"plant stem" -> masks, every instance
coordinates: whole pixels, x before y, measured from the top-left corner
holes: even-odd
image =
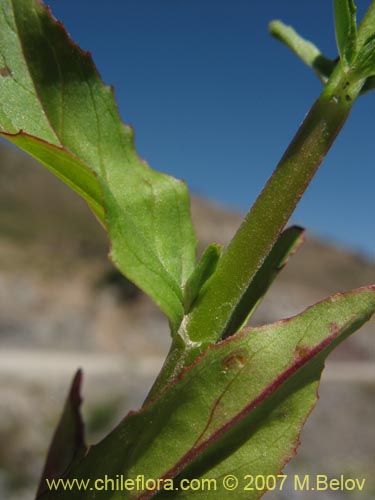
[[[149,395],[147,401],[155,397],[171,378],[178,374],[183,367],[193,362],[196,357],[211,344],[215,343],[225,335],[228,324],[241,298],[269,253],[297,204],[349,115],[351,108],[361,89],[363,81],[351,81],[339,63],[322,93],[312,107],[270,178],[219,261],[216,271],[203,287],[190,313],[185,317],[173,342],[164,366]]]

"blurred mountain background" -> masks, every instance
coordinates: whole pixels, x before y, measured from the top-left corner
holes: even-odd
[[[83,408],[89,442],[94,442],[119,421],[127,411],[140,406],[170,346],[167,321],[147,297],[116,271],[107,258],[108,247],[105,233],[81,200],[58,180],[26,156],[0,143],[0,499],[21,500],[33,497],[48,445],[73,375],[79,366],[84,369]],[[370,484],[375,462],[375,427],[373,422],[375,382],[374,343],[374,320],[332,353],[323,376],[319,402],[301,436],[302,445],[297,456],[287,469],[288,473],[340,475],[356,478],[367,478],[366,492],[358,493],[360,500],[375,498],[375,486]],[[308,234],[307,241],[282,272],[253,318],[252,323],[259,324],[290,316],[330,294],[375,282],[375,264],[363,257],[328,244]],[[200,243],[200,250],[210,242],[227,243],[242,220],[240,215],[199,197],[192,197],[192,213]],[[293,492],[291,480],[282,493],[269,493],[267,499],[317,498],[313,493]],[[356,499],[357,492],[340,492],[340,498]],[[319,498],[338,498],[322,492]]]

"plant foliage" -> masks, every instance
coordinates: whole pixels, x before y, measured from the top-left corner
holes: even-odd
[[[315,71],[325,86],[269,180],[227,248],[212,244],[195,264],[195,236],[190,217],[188,192],[184,183],[152,169],[136,155],[132,129],[120,121],[112,90],[103,83],[90,56],[76,45],[46,7],[37,0],[0,0],[0,134],[34,157],[84,198],[108,234],[111,259],[123,274],[152,297],[169,319],[172,337],[171,351],[141,410],[129,414],[105,439],[89,449],[84,443],[83,426],[79,411],[81,374],[77,373],[48,455],[38,493],[40,499],[102,499],[205,498],[206,493],[144,489],[136,491],[49,490],[46,480],[59,477],[89,479],[120,474],[131,480],[140,475],[160,480],[192,478],[221,478],[234,470],[240,480],[250,463],[253,474],[277,475],[296,451],[300,430],[316,402],[318,385],[325,358],[336,345],[367,321],[375,310],[375,285],[330,297],[297,316],[261,327],[243,328],[279,272],[303,240],[303,228],[284,226],[350,113],[357,96],[375,87],[375,0],[358,28],[354,0],[333,0],[339,60],[333,61],[322,55],[318,49],[280,21],[271,22],[270,31]],[[237,489],[236,498],[256,499],[265,492]],[[233,494],[221,487],[209,494],[214,499],[233,498]]]

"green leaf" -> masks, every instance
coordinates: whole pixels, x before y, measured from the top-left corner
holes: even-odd
[[[274,477],[281,475],[284,467],[297,453],[300,431],[318,399],[319,380],[324,366],[324,352],[294,374],[263,403],[246,416],[224,436],[220,438],[197,459],[190,464],[176,479],[176,487],[184,480],[200,480],[202,485],[210,481],[217,485],[217,490],[209,493],[209,500],[233,500],[233,491],[223,488],[223,479],[228,475],[234,476],[238,481],[238,486],[235,491],[235,500],[255,500],[263,496],[266,490],[257,491],[252,483],[253,490],[247,489],[250,484],[249,476]],[[156,496],[157,500],[175,499],[180,500],[207,500],[207,492],[202,489],[197,491],[188,491],[164,492]],[[276,486],[274,492],[282,491],[279,478],[277,482],[280,486]]]
[[[375,28],[375,4],[374,0],[372,0],[363,18],[362,19],[358,29],[357,40],[358,49],[360,49],[368,40],[374,36]]]
[[[152,479],[180,477],[193,473],[197,477],[218,477],[219,489],[209,494],[211,498],[221,500],[229,497],[220,485],[220,479],[224,473],[238,473],[240,479],[245,473],[277,474],[295,452],[301,427],[315,404],[317,384],[326,356],[335,346],[369,319],[375,308],[375,285],[343,294],[338,294],[308,309],[301,315],[266,326],[246,329],[218,344],[210,346],[201,357],[181,373],[159,398],[136,413],[130,413],[116,429],[99,444],[91,448],[84,459],[69,472],[69,478],[97,479],[99,463],[101,475],[115,478],[117,474],[134,481],[139,474]],[[118,500],[151,498],[157,491],[65,491],[43,494],[42,499],[94,499]],[[239,491],[235,498],[256,499],[259,494]]]
[[[339,1],[335,4],[336,22],[341,25],[340,38],[340,44],[342,44],[341,58],[344,62],[345,71],[349,70],[356,79],[362,79],[368,77],[360,91],[361,95],[373,89],[374,85],[371,78],[375,70],[373,41],[375,34],[375,1],[371,4],[363,19],[358,32],[356,26],[356,7],[352,1]],[[337,64],[337,60],[332,60],[324,56],[314,44],[303,38],[291,27],[286,25],[281,21],[275,20],[270,23],[269,27],[271,35],[288,47],[308,66],[314,71],[323,84],[326,84]],[[348,44],[347,54],[344,48]]]
[[[335,27],[337,45],[341,60],[347,65],[350,65],[356,54],[357,41],[356,7],[353,0],[333,0],[334,9]]]
[[[233,334],[246,324],[262,300],[267,291],[279,273],[284,267],[290,258],[298,249],[303,242],[303,236],[304,230],[297,226],[292,226],[284,231],[279,237],[273,248],[263,264],[249,285],[248,288],[234,311],[223,335],[224,338]]]
[[[202,255],[192,274],[191,275],[186,284],[184,292],[184,298],[185,312],[189,312],[190,309],[198,295],[203,285],[214,272],[222,251],[222,245],[210,244],[205,250]]]
[[[357,55],[352,66],[352,71],[356,78],[364,80],[361,93],[363,94],[375,89],[375,17],[375,1],[372,1],[365,15],[362,20],[358,30],[357,43]]]
[[[373,38],[368,40],[361,48],[353,64],[352,68],[352,72],[360,78],[364,78],[371,77],[375,75],[375,34]]]
[[[82,372],[79,370],[74,377],[63,412],[55,432],[49,449],[38,490],[37,497],[47,491],[46,479],[58,478],[63,475],[74,460],[82,459],[87,450],[84,440],[84,426],[80,411],[82,400],[80,395],[82,379]]]
[[[375,90],[375,76],[373,76],[367,78],[362,88],[361,93],[364,94],[371,91]]]
[[[173,328],[177,327],[183,316],[182,288],[194,267],[196,242],[190,216],[188,192],[184,183],[151,169],[138,156],[135,149],[132,129],[121,122],[111,89],[103,84],[89,54],[83,51],[70,40],[62,25],[54,20],[47,9],[36,0],[0,0],[0,131],[13,142],[39,160],[85,198],[108,230],[112,245],[111,256],[120,271],[152,297],[169,318]]]
[[[4,133],[0,133],[11,142],[15,144],[37,160],[49,170],[74,190],[78,194],[84,198],[99,220],[104,226],[105,222],[105,216],[101,189],[96,174],[74,155],[63,147],[55,146],[42,140],[29,135],[24,132],[20,132],[15,134]]]
[[[314,71],[322,83],[326,83],[332,72],[336,64],[335,62],[323,55],[319,49],[311,42],[303,38],[290,26],[285,25],[281,20],[274,20],[269,25],[269,29],[272,36],[273,36],[289,48],[309,67]]]

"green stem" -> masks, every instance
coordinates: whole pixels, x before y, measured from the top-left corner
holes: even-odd
[[[183,339],[187,336],[190,342],[205,344],[216,342],[224,333],[233,309],[264,261],[318,168],[345,122],[361,87],[357,82],[352,83],[343,76],[339,68],[311,109],[260,195],[247,215],[237,233],[221,257],[216,270],[199,297],[184,326]]]
[[[269,180],[219,261],[216,271],[203,287],[190,313],[185,317],[175,338],[163,368],[147,400],[155,398],[169,380],[179,373],[182,368],[192,362],[207,346],[220,340],[225,334],[231,318],[243,295],[254,278],[272,248],[294,209],[348,117],[353,104],[361,89],[363,82],[351,82],[339,64],[322,93],[312,107]]]

